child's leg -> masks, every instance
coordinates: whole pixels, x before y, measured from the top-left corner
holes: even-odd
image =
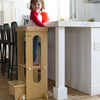
[[[33,65],[38,65],[40,64],[36,63],[37,54],[38,50],[38,38],[40,37],[36,36],[33,38],[33,63],[34,61]]]

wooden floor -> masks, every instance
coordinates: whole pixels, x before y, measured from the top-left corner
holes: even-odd
[[[66,100],[100,100],[100,95],[97,95],[91,96],[78,91],[68,87],[68,99]],[[14,100],[14,97],[9,95],[8,89],[8,85],[7,80],[8,82],[7,76],[8,75],[4,76],[0,73],[0,100]],[[48,84],[49,88],[49,92],[50,90],[52,93],[52,89],[55,83],[54,81],[49,80]],[[55,100],[52,98],[52,97],[48,99],[50,100]],[[43,99],[37,99],[40,100],[45,100]]]

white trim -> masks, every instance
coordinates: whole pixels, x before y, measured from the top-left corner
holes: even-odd
[[[74,80],[67,81],[66,79],[66,82],[65,82],[67,86],[69,86],[75,89],[85,93],[87,94],[91,94],[91,85],[87,83],[78,81],[72,81]]]
[[[95,95],[100,94],[100,85],[96,86],[93,86],[91,89],[91,95]]]
[[[58,100],[63,100],[68,98],[66,94],[67,94],[67,88],[66,87],[62,87],[58,88],[59,87],[53,87],[53,97]]]
[[[72,88],[73,88],[87,94],[91,95],[95,95],[100,94],[100,85],[96,85],[91,87],[91,85],[87,83],[83,82],[70,80],[71,81],[66,80],[66,85],[71,87]]]

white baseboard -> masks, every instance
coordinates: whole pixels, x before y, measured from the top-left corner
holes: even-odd
[[[69,80],[71,81],[67,81],[65,82],[67,86],[70,86],[72,88],[80,91],[87,94],[91,94],[91,86],[89,84],[80,82],[79,81],[75,81]]]
[[[69,86],[74,89],[78,90],[84,93],[91,95],[95,95],[100,94],[100,85],[92,86],[91,88],[91,85],[87,83],[83,82],[70,80],[66,80],[65,84],[68,86]],[[52,80],[56,80],[55,79],[54,75],[51,74],[51,76],[50,74],[48,78]]]
[[[95,95],[100,94],[100,85],[96,85],[98,86],[92,86],[91,93],[91,95]]]
[[[69,82],[67,79],[66,84],[66,85],[71,87],[84,93],[91,95],[95,95],[100,94],[100,85],[96,85],[91,87],[91,85],[83,82],[78,81],[74,81],[70,80]]]

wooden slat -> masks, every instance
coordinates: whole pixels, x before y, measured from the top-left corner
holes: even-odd
[[[26,68],[26,64],[17,64],[21,67],[22,67]]]
[[[42,67],[38,66],[32,66],[31,69],[40,69]],[[26,68],[26,64],[18,64],[20,68],[21,67]],[[27,68],[28,68],[28,67],[27,66]]]
[[[23,26],[16,28],[17,33],[18,31],[22,31],[26,32],[24,31],[31,32],[47,32],[48,30],[48,28],[46,27],[31,27],[33,26],[28,27],[24,26],[22,27]]]
[[[25,86],[27,84],[23,81],[8,81],[9,84],[14,87],[18,87]]]
[[[17,39],[18,43],[17,41],[18,46],[18,65],[20,64],[24,64],[24,32],[22,31],[18,31],[17,36],[18,41]],[[21,80],[25,81],[24,70],[24,69],[25,68],[21,67],[18,66],[18,80]]]

